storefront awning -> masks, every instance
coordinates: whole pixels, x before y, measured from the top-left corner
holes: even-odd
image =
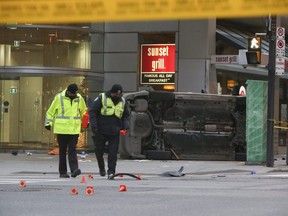
[[[238,49],[247,49],[248,43],[248,42],[247,38],[255,36],[255,34],[244,30],[239,30],[234,28],[217,25],[216,33],[217,37],[218,38],[229,43]],[[245,73],[256,74],[267,76],[268,72],[267,68],[263,67],[247,66],[243,67],[245,66],[238,64],[215,64],[217,69],[232,71]],[[269,54],[269,43],[264,36],[262,39],[261,53]],[[285,50],[285,54],[286,58],[285,69],[287,73],[287,67],[288,63],[287,59],[288,53],[288,46],[286,43]],[[281,75],[282,78],[288,78],[288,75]]]
[[[239,49],[247,49],[248,45],[247,37],[254,37],[255,35],[255,33],[244,31],[246,30],[240,30],[230,27],[226,27],[218,25],[217,24],[216,35],[217,37],[231,44],[235,47]],[[264,36],[263,38],[262,36],[262,53],[269,53],[269,43]],[[286,43],[285,50],[285,56],[288,56],[288,46]]]

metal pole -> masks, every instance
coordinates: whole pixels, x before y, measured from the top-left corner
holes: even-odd
[[[267,162],[266,166],[269,167],[273,167],[274,165],[274,147],[273,143],[274,133],[274,103],[275,81],[275,71],[276,49],[276,16],[273,16],[269,17],[268,25],[267,34],[269,38],[269,54],[268,75],[268,102],[267,129]]]

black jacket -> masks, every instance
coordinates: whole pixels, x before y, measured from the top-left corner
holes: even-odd
[[[101,115],[102,101],[102,95],[100,94],[93,102],[91,107],[89,110],[89,123],[91,127],[93,132],[95,132],[107,135],[119,135],[119,131],[122,129],[129,129],[129,118],[130,114],[126,104],[125,102],[124,110],[123,114],[121,119],[120,119],[114,115],[110,116],[105,116]],[[111,96],[110,91],[106,91],[108,92],[105,92],[106,96],[111,98]],[[117,104],[121,98],[119,100],[114,102],[114,104]]]

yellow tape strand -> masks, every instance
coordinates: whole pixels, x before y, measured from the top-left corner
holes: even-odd
[[[288,0],[252,0],[163,0],[75,0],[64,0],[60,1],[56,0],[2,0],[0,3],[0,23],[58,23],[81,22],[125,21],[156,20],[188,19],[211,18],[253,17],[266,16],[270,14],[277,15],[288,15]]]
[[[284,121],[280,121],[275,119],[268,119],[268,121],[270,121],[274,122],[274,128],[279,129],[283,129],[287,130],[288,128],[288,127],[284,127],[288,125],[288,122]],[[279,125],[276,125],[277,124]]]
[[[288,130],[288,127],[276,126],[274,126],[274,128],[279,129],[283,129]]]

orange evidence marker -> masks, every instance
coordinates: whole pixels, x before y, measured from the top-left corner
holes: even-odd
[[[120,185],[119,192],[126,192],[127,190],[126,186],[124,185]]]
[[[78,195],[78,191],[77,188],[72,188],[71,191],[71,195]]]
[[[26,181],[21,180],[19,184],[20,187],[26,187]]]
[[[93,186],[87,186],[86,189],[86,195],[90,196],[94,194],[94,190]]]

